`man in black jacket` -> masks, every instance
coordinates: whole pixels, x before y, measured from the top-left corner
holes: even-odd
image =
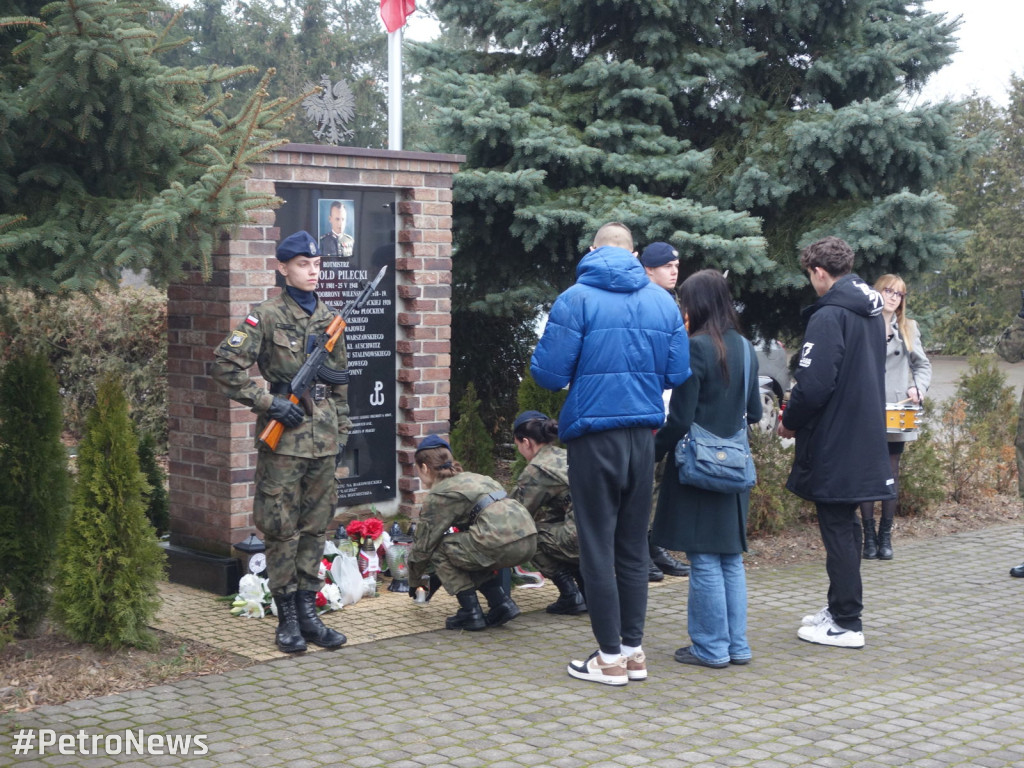
[[[797,637],[811,643],[859,649],[865,644],[861,619],[862,587],[860,572],[862,533],[856,511],[861,500],[892,498],[895,490],[886,448],[884,379],[885,339],[881,296],[852,272],[854,254],[849,245],[837,237],[828,237],[805,248],[799,260],[820,299],[803,312],[806,330],[789,404],[777,430],[781,437],[796,437],[796,452],[786,488],[800,497],[814,502],[826,555],[826,568],[829,578],[828,605],[818,613],[804,617]]]

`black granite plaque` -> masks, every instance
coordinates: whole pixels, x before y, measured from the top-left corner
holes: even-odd
[[[365,306],[348,317],[345,338],[351,376],[348,395],[352,425],[347,449],[338,470],[338,505],[346,506],[391,500],[397,496],[395,443],[396,439],[395,278],[395,193],[348,188],[289,187],[277,185],[277,195],[287,201],[276,213],[282,237],[303,229],[314,235],[320,244],[322,272],[317,294],[339,312],[385,264],[389,269]]]

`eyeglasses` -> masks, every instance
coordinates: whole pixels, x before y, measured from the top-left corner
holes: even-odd
[[[882,292],[887,295],[896,297],[902,299],[906,296],[905,292],[898,291],[891,288],[883,288]]]

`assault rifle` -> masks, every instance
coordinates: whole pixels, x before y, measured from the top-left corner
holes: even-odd
[[[346,327],[346,320],[355,311],[361,308],[373,293],[387,270],[387,265],[384,265],[371,282],[366,283],[359,295],[342,308],[340,313],[334,317],[326,329],[317,338],[313,349],[290,383],[290,392],[288,399],[297,405],[305,397],[319,375],[331,384],[347,383],[347,371],[340,375],[336,372],[320,371],[322,366]],[[267,445],[271,450],[275,450],[285,428],[283,424],[275,419],[271,419],[259,436],[259,441]]]

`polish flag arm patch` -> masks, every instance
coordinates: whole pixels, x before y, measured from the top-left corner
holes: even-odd
[[[259,319],[255,315],[251,314],[246,317],[245,322],[249,325],[254,327],[259,325]]]

